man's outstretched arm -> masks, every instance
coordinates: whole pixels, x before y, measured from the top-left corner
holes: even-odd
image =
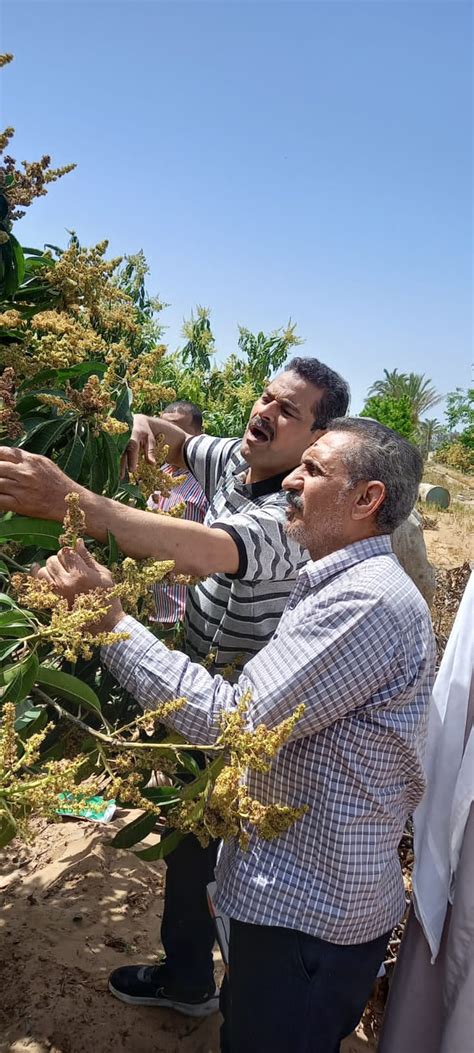
[[[120,549],[128,555],[138,559],[152,557],[163,560],[174,560],[177,572],[201,576],[217,573],[236,573],[239,566],[239,555],[237,545],[225,530],[213,529],[191,521],[183,521],[130,508],[116,501],[93,493],[69,478],[48,458],[15,448],[0,447],[0,512],[11,511],[23,515],[48,519],[61,522],[66,511],[65,496],[72,491],[79,492],[81,505],[86,517],[86,529],[88,534],[100,541],[106,541],[108,530],[114,535]]]

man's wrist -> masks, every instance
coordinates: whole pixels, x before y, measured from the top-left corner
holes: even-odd
[[[113,632],[119,623],[125,617],[125,613],[119,600],[113,600],[109,611],[94,627],[93,631],[96,633],[109,632]]]

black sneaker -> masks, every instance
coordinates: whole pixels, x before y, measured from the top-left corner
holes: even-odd
[[[155,1006],[170,1008],[190,1017],[205,1017],[219,1010],[219,993],[215,985],[212,993],[205,993],[201,998],[190,1000],[173,996],[165,991],[166,975],[166,965],[154,966],[127,966],[116,969],[109,977],[108,986],[110,991],[115,997],[128,1004]]]

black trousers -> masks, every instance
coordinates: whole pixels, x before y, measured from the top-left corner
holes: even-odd
[[[225,1019],[221,1034],[221,1053],[339,1053],[340,1043],[357,1025],[370,995],[372,985],[384,956],[390,933],[368,943],[356,945],[335,945],[295,930],[247,924],[232,920],[230,930],[230,950],[229,973],[221,992],[221,1010]]]
[[[203,848],[193,835],[187,835],[170,855],[165,859],[167,870],[161,936],[167,963],[167,993],[174,994],[184,1001],[196,999],[214,990],[213,948],[216,937],[215,927],[208,908],[206,886],[213,880],[219,841],[211,841],[207,848]]]

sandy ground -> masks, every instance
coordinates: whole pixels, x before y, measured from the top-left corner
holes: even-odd
[[[107,844],[121,820],[105,827],[72,820],[44,827],[32,845],[15,842],[3,852],[0,864],[0,925],[2,949],[0,967],[0,1053],[195,1053],[218,1053],[219,1014],[198,1023],[164,1009],[126,1007],[107,993],[108,972],[123,964],[155,961],[162,908],[164,864],[145,864],[131,853],[113,849]],[[363,1039],[355,1036],[344,1043],[340,1053],[366,1053],[373,1048]]]
[[[435,567],[452,568],[474,560],[474,476],[469,476],[430,461],[424,475],[424,481],[444,486],[449,490],[452,502],[446,511],[434,509],[426,504],[420,505],[420,509],[428,518],[432,524],[431,528],[425,529],[424,533],[429,558]]]
[[[450,568],[459,566],[465,562],[474,562],[474,509],[470,513],[465,509],[456,508],[445,512],[432,512],[428,509],[422,509],[433,523],[433,528],[423,530],[429,559],[435,567]]]

